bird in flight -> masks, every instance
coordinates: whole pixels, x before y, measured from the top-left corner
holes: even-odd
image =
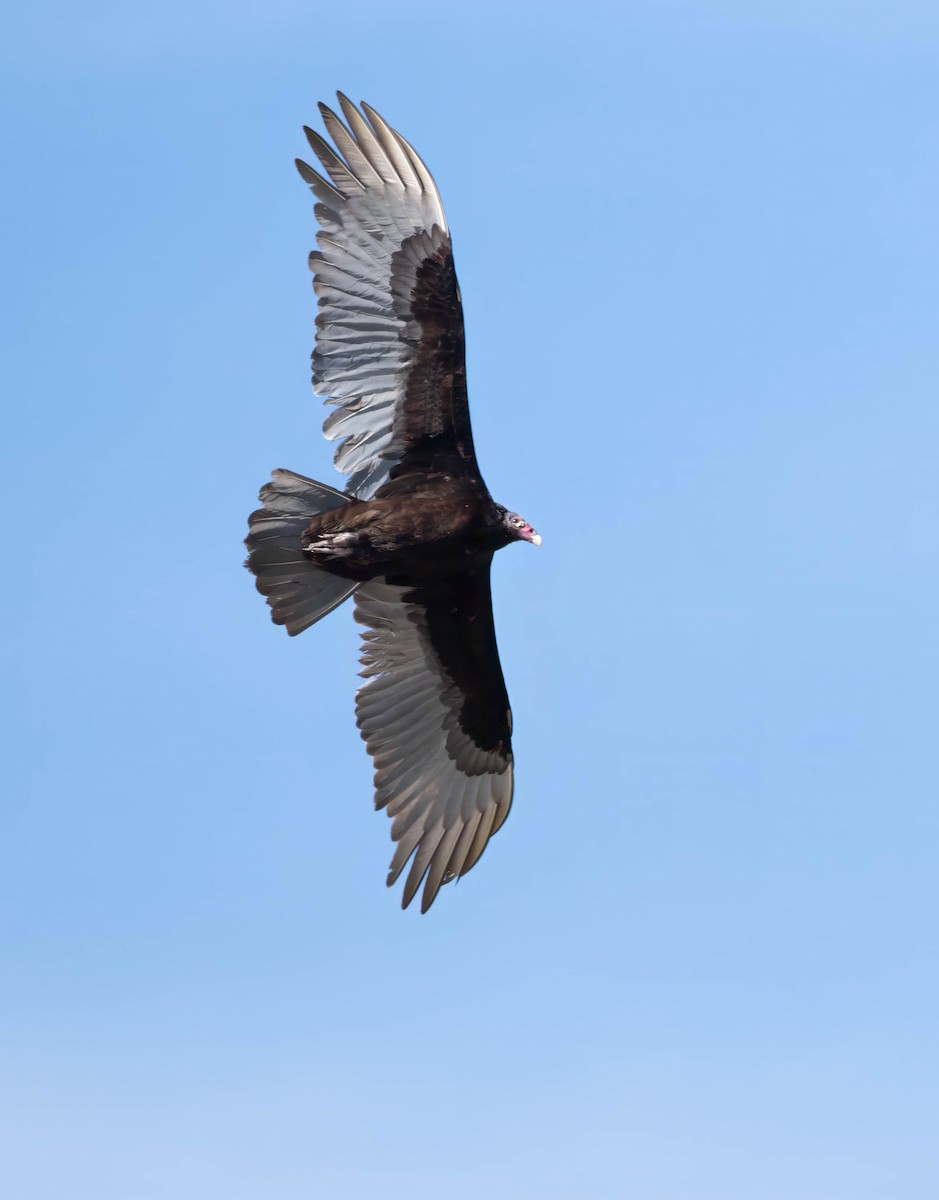
[[[339,93],[344,121],[325,105],[318,106],[332,143],[310,128],[304,130],[323,174],[298,159],[297,168],[317,199],[318,247],[309,257],[318,303],[316,343],[312,358],[314,391],[333,407],[323,433],[337,444],[334,464],[349,477],[345,492],[286,470],[276,470],[259,494],[263,506],[249,516],[247,565],[272,610],[272,619],[293,637],[352,597],[362,630],[362,685],[356,699],[357,723],[375,765],[375,807],[387,809],[396,846],[386,882],[392,886],[410,862],[401,905],[406,908],[425,879],[420,910],[427,912],[442,885],[469,872],[509,813],[513,795],[512,717],[497,649],[490,594],[490,566],[495,551],[517,540],[540,546],[541,538],[527,521],[493,500],[481,476],[473,444],[467,396],[463,313],[446,217],[434,179],[411,145],[365,103],[360,109]]]

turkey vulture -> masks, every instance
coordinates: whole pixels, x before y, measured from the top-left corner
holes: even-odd
[[[413,147],[366,104],[359,109],[339,93],[345,122],[322,103],[319,108],[334,145],[308,127],[304,132],[325,174],[298,160],[297,168],[317,199],[318,249],[309,256],[318,303],[316,346],[312,358],[314,391],[335,408],[324,424],[325,437],[338,443],[334,463],[350,477],[345,492],[282,469],[259,492],[263,506],[249,516],[248,565],[275,621],[296,636],[353,595],[356,620],[363,625],[363,684],[356,698],[357,723],[375,764],[376,807],[388,809],[396,848],[386,882],[391,887],[413,855],[401,902],[407,908],[425,876],[421,908],[426,913],[442,885],[470,871],[509,813],[513,794],[512,718],[497,649],[490,595],[490,564],[495,551],[513,541],[542,542],[530,523],[493,500],[480,474],[473,445],[466,388],[463,316],[447,221],[435,181]]]

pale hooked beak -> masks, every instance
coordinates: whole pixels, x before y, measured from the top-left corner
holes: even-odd
[[[542,546],[542,537],[530,525],[526,525],[521,531],[521,535],[523,539],[528,541],[536,547]]]

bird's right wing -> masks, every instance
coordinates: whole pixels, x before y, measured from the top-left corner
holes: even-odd
[[[347,491],[366,499],[397,474],[413,470],[477,476],[466,389],[463,315],[447,223],[439,192],[427,168],[408,142],[366,104],[360,110],[340,94],[339,98],[348,126],[324,104],[319,108],[336,148],[310,128],[304,131],[325,172],[325,177],[298,159],[298,170],[319,200],[314,211],[322,228],[310,260],[319,307],[313,367],[314,390],[337,409],[323,424],[327,439],[340,441],[335,457],[337,468],[351,476]]]
[[[375,765],[376,807],[385,808],[393,819],[392,838],[397,844],[387,879],[390,887],[414,854],[403,895],[403,907],[409,904],[427,873],[421,907],[426,913],[442,884],[471,870],[509,813],[513,791],[513,758],[511,746],[511,715],[496,645],[487,568],[412,588],[403,581],[374,580],[361,585],[355,595],[356,620],[367,627],[363,635],[362,674],[367,680],[356,697],[357,721]]]

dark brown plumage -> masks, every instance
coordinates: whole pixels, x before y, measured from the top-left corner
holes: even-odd
[[[490,565],[495,551],[515,540],[542,541],[528,523],[492,500],[475,460],[467,397],[462,307],[446,220],[435,183],[412,147],[365,104],[360,110],[339,95],[347,126],[327,107],[319,106],[336,149],[317,133],[305,131],[329,179],[299,161],[298,168],[318,199],[319,249],[310,256],[319,308],[313,366],[314,389],[337,408],[323,426],[328,438],[339,441],[335,464],[351,476],[345,493],[288,471],[277,471],[261,492],[263,507],[249,517],[248,564],[275,620],[295,636],[354,594],[357,620],[364,626],[362,660],[366,682],[357,695],[357,721],[375,764],[376,805],[389,812],[396,847],[387,882],[392,885],[413,855],[402,901],[407,906],[426,875],[421,911],[428,909],[442,884],[469,871],[509,813],[513,791],[512,719],[497,650],[490,595]]]

